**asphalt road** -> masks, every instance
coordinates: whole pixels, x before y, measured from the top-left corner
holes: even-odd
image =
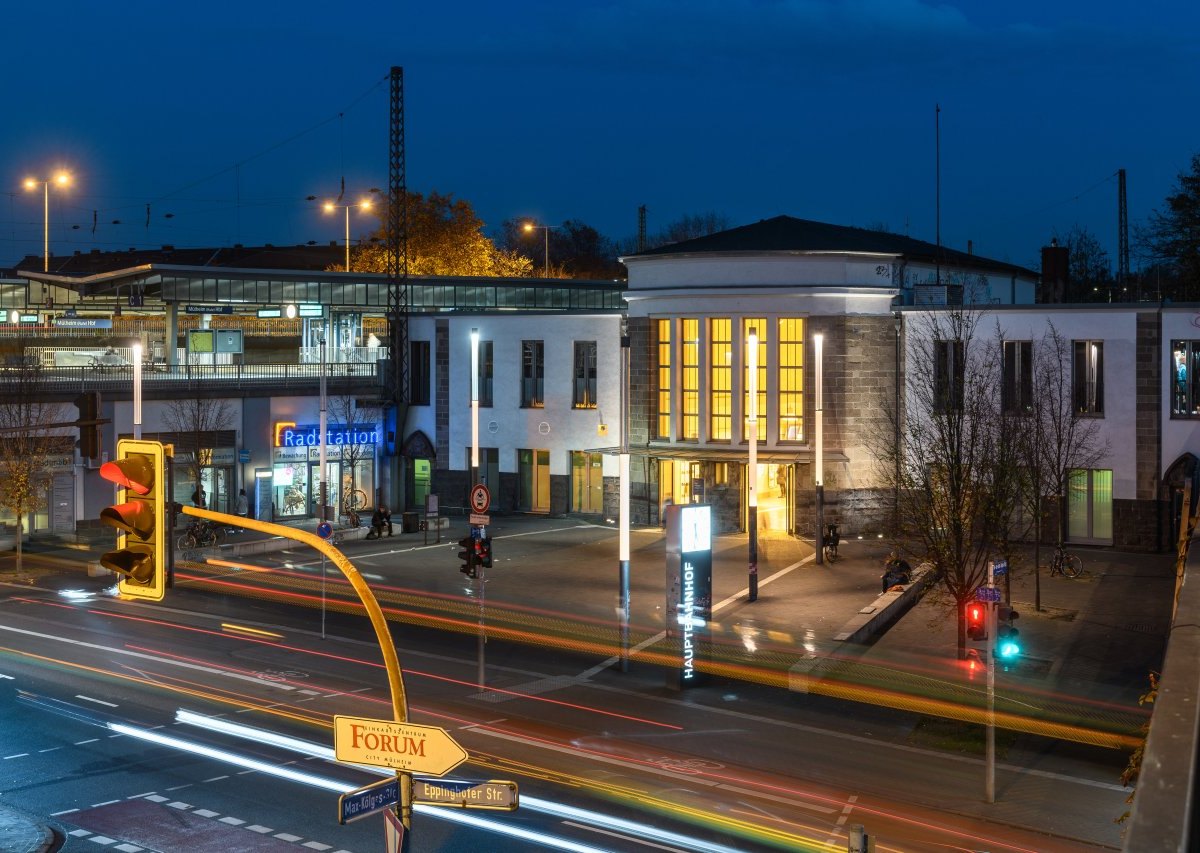
[[[588,596],[565,570],[562,588],[545,592],[558,606],[539,606],[515,591],[547,580],[547,568],[615,563],[612,531],[561,524],[533,525],[519,535],[499,537],[487,601],[534,637],[491,638],[486,647],[487,690],[479,690],[476,637],[465,628],[478,614],[478,588],[457,573],[454,545],[398,547],[385,540],[345,548],[374,585],[434,600],[449,626],[405,618],[398,603],[396,635],[413,721],[447,728],[472,756],[454,776],[513,779],[521,786],[522,806],[516,813],[471,812],[488,825],[468,828],[424,812],[414,819],[422,850],[528,850],[533,842],[498,834],[507,829],[546,834],[603,850],[774,849],[845,849],[847,827],[864,823],[885,849],[1075,850],[1117,846],[1108,822],[1123,809],[1124,792],[1110,782],[1111,757],[1082,750],[1055,758],[1017,756],[1000,764],[997,789],[1015,815],[1036,803],[1055,802],[1054,821],[999,822],[981,799],[982,761],[910,743],[914,715],[725,679],[682,695],[667,689],[661,669],[636,662],[626,674],[607,666],[603,652],[555,634],[564,620],[600,632],[613,618],[602,591]],[[336,780],[348,790],[379,777],[265,742],[265,735],[238,736],[178,719],[180,708],[329,747],[332,714],[388,718],[390,707],[376,647],[360,615],[341,612],[335,579],[320,580],[320,563],[299,552],[255,559],[257,568],[278,567],[281,587],[245,567],[220,567],[200,582],[181,569],[179,585],[161,606],[122,602],[102,594],[108,584],[62,573],[0,595],[0,707],[6,722],[0,777],[7,800],[81,830],[149,849],[176,850],[162,833],[175,826],[226,851],[249,834],[255,851],[276,843],[352,851],[381,849],[377,820],[336,826],[336,793],[244,766],[228,756],[200,755],[132,733],[146,729],[258,761]],[[634,624],[643,635],[662,629],[662,574],[646,572],[634,579]],[[637,547],[655,548],[653,531]],[[602,586],[604,571],[584,573]],[[81,834],[69,849],[88,849]],[[326,604],[322,634],[321,586]]]

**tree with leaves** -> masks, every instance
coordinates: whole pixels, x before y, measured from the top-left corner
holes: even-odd
[[[1139,235],[1143,253],[1161,262],[1170,262],[1175,272],[1174,292],[1166,294],[1182,300],[1200,299],[1200,153],[1191,158],[1190,171],[1181,173],[1174,192],[1165,199],[1165,209],[1154,211]]]
[[[69,436],[55,433],[51,425],[68,420],[64,405],[48,401],[48,390],[40,363],[21,363],[4,369],[0,385],[0,507],[15,520],[15,566],[18,573],[22,571],[22,536],[24,519],[28,513],[40,507],[51,477],[50,464],[52,456],[70,451],[73,442]]]
[[[477,215],[469,202],[433,191],[427,196],[414,192],[408,192],[407,219],[407,247],[408,271],[411,275],[512,277],[531,276],[534,264],[530,258],[511,250],[498,248],[493,241],[483,234],[484,223]],[[356,272],[387,272],[385,233],[382,227],[372,241],[361,245],[352,251],[351,265]],[[384,223],[388,218],[386,205],[381,205],[380,216]]]

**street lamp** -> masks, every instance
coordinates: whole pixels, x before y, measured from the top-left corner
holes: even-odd
[[[71,181],[70,175],[66,171],[61,171],[52,177],[42,180],[30,177],[25,180],[24,185],[27,190],[35,190],[40,184],[44,190],[44,271],[48,273],[49,267],[49,188],[52,183],[60,187],[66,187]]]
[[[331,213],[337,209],[343,209],[345,213],[345,267],[347,272],[351,271],[350,266],[350,226],[349,213],[350,209],[357,207],[367,211],[372,208],[372,203],[370,199],[365,199],[357,203],[340,205],[330,201],[324,202],[324,210]]]
[[[538,229],[542,230],[544,234],[544,277],[549,278],[548,239],[548,233],[550,229],[557,228],[560,226],[544,225],[538,224],[531,222],[527,222],[523,224],[522,229],[525,233],[531,233]]]

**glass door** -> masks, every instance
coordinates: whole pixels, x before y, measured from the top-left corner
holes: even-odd
[[[1074,543],[1111,545],[1113,539],[1112,516],[1112,471],[1105,469],[1075,469],[1069,473],[1067,493],[1067,539]]]

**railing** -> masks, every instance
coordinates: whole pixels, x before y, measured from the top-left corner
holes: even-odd
[[[191,390],[216,386],[229,389],[274,389],[287,390],[310,389],[319,382],[321,371],[318,364],[269,364],[165,365],[160,363],[144,365],[142,375],[145,392]],[[39,378],[49,392],[78,393],[84,391],[128,391],[132,388],[133,365],[111,366],[44,367]],[[357,385],[371,384],[378,376],[377,364],[371,363],[326,364],[325,374],[329,382],[349,381]]]
[[[353,363],[357,364],[370,363],[387,358],[388,350],[380,345],[375,347],[326,347],[325,359],[330,363]],[[321,347],[301,347],[299,351],[299,362],[309,364],[319,364],[321,357]]]
[[[1131,817],[1125,834],[1123,850],[1132,853],[1195,850],[1200,839],[1200,812],[1196,805],[1196,775],[1200,760],[1200,670],[1196,663],[1200,658],[1200,626],[1196,623],[1200,610],[1200,548],[1194,538],[1190,546],[1176,611],[1169,637],[1149,733],[1144,748]]]

